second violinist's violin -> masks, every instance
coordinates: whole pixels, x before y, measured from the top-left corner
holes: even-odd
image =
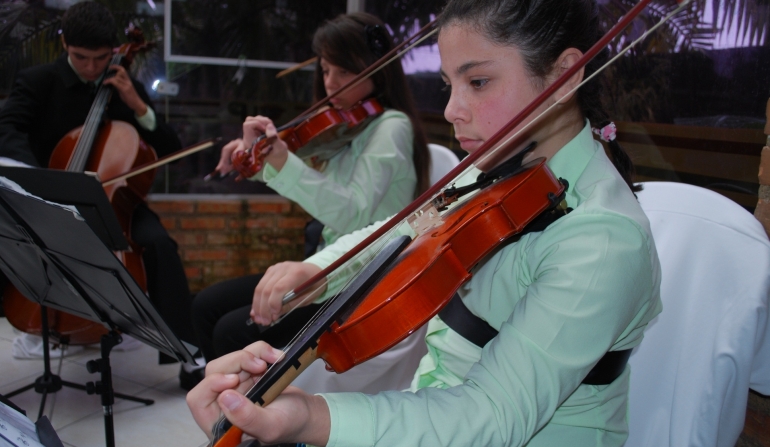
[[[296,120],[278,129],[278,137],[286,143],[290,151],[305,159],[323,156],[324,152],[334,152],[349,141],[340,137],[339,132],[355,128],[384,112],[384,109],[374,97],[359,102],[349,109],[324,108],[309,117]],[[264,160],[267,155],[274,140],[267,138],[263,135],[255,140],[247,151],[237,151],[232,154],[231,161],[234,169],[244,178],[251,178],[264,168]],[[340,143],[333,148],[323,144],[337,139]],[[309,146],[312,141],[314,145]]]

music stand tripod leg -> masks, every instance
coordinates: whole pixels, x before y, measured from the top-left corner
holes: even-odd
[[[30,384],[6,394],[6,398],[10,398],[34,387],[35,392],[42,394],[41,402],[38,415],[38,420],[42,417],[47,399],[47,394],[57,392],[65,385],[73,388],[86,389],[81,385],[62,381],[59,376],[52,373],[50,365],[49,336],[47,306],[41,306],[41,320],[42,326],[41,331],[41,335],[43,339],[43,349],[44,371],[43,375],[37,378],[34,383]]]
[[[101,358],[88,361],[86,365],[87,369],[90,373],[101,372],[101,380],[96,382],[87,382],[86,389],[88,394],[97,394],[101,395],[104,416],[106,443],[107,447],[115,447],[113,416],[113,405],[115,396],[149,405],[155,402],[149,399],[142,399],[131,396],[122,395],[113,391],[112,382],[111,369],[109,355],[112,349],[123,341],[119,333],[111,330],[109,333],[102,336],[100,341],[101,351]]]

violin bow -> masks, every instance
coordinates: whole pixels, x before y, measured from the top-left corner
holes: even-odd
[[[300,69],[304,67],[312,64],[316,62],[318,58],[313,56],[312,58],[297,64],[284,70],[283,70],[276,74],[276,79],[283,77]]]
[[[311,114],[327,104],[332,99],[353,88],[374,74],[388,64],[406,54],[410,49],[419,44],[434,34],[437,30],[431,30],[435,24],[436,20],[433,20],[422,28],[416,33],[403,41],[388,52],[352,79],[346,84],[336,91],[315,103],[289,123],[283,127],[292,125],[305,119],[305,117]]]
[[[152,162],[141,165],[123,174],[106,180],[102,182],[102,186],[108,186],[134,176],[166,164],[189,155],[206,149],[212,146],[221,140],[221,137],[216,137],[200,142],[171,154]]]
[[[652,0],[641,0],[631,9],[571,67],[558,78],[478,149],[464,158],[460,163],[437,182],[384,224],[342,256],[318,273],[285,295],[282,300],[284,304],[293,300],[310,289],[340,267],[421,208],[424,204],[428,203],[446,186],[467,169],[476,161],[493,149],[498,149],[497,144],[510,132],[520,124],[561,87],[575,74],[584,67],[595,57],[641,13]],[[692,0],[676,0],[680,6],[649,31],[656,29],[671,17],[682,10]],[[648,34],[646,33],[630,44],[626,49],[595,73],[598,73]]]

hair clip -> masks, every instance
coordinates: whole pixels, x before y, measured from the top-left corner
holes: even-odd
[[[366,25],[365,30],[367,42],[367,46],[378,59],[382,57],[390,48],[390,44],[388,32],[380,25]]]
[[[614,122],[610,122],[601,128],[592,128],[593,133],[599,136],[600,139],[606,142],[610,142],[615,140],[617,131],[616,126]]]

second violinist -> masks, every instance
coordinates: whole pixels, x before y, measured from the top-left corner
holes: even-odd
[[[384,113],[369,121],[343,149],[326,161],[323,167],[312,167],[287,149],[286,143],[279,138],[273,142],[264,168],[257,177],[283,196],[296,202],[323,225],[321,246],[333,243],[340,237],[391,215],[404,207],[429,186],[429,156],[425,137],[418,120],[411,95],[400,63],[392,63],[361,83],[331,100],[331,106],[345,111],[363,100],[374,98],[385,108]],[[278,347],[287,343],[316,311],[315,304],[294,312],[280,324],[262,333],[257,325],[246,326],[244,322],[250,317],[254,290],[263,275],[259,274],[226,281],[207,288],[197,295],[193,304],[193,325],[206,361],[239,349],[257,340],[267,340]],[[322,25],[314,34],[313,49],[318,58],[314,83],[316,101],[335,92],[392,48],[392,41],[382,22],[373,16],[362,12],[340,16]],[[243,127],[243,137],[224,146],[217,170],[222,174],[232,171],[231,156],[234,151],[246,150],[257,137],[264,134],[268,137],[276,136],[276,127],[268,117],[247,117]],[[201,369],[194,374],[203,376]]]

